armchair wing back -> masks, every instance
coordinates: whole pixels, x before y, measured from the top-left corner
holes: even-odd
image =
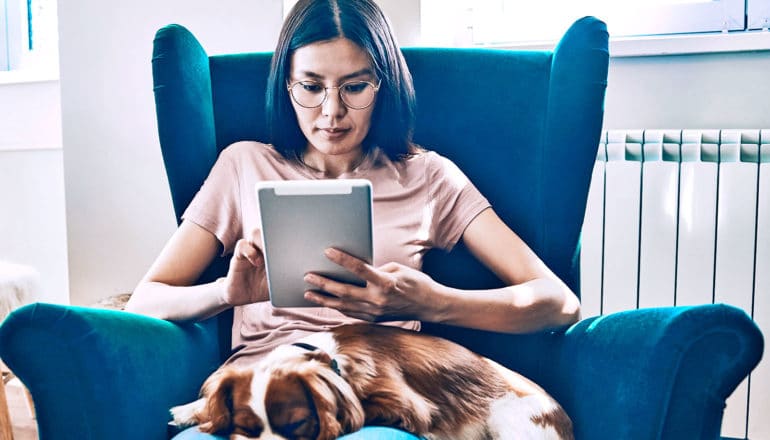
[[[418,103],[415,142],[454,160],[490,200],[497,211],[574,290],[578,288],[577,250],[588,188],[601,130],[608,64],[608,35],[604,23],[588,16],[573,24],[554,51],[512,51],[508,50],[407,48],[402,50],[413,75]],[[180,25],[170,25],[159,31],[154,42],[153,70],[160,140],[177,218],[181,215],[207,175],[219,152],[232,142],[245,139],[266,140],[265,91],[271,53],[249,53],[208,57],[193,35]],[[460,258],[456,263],[436,262],[427,268],[434,276],[467,285],[495,285],[500,282],[461,251],[447,258]]]

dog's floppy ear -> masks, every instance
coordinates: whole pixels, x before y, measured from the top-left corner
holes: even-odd
[[[363,426],[365,419],[364,411],[358,398],[349,384],[338,374],[330,368],[323,367],[315,374],[304,377],[316,408],[320,425],[320,431],[318,439],[334,439],[342,434],[356,431]]]
[[[273,430],[288,438],[313,438],[319,440],[333,440],[344,434],[360,429],[363,425],[364,419],[363,409],[349,385],[328,367],[317,365],[317,367],[300,372],[295,371],[273,376],[266,392],[265,402],[269,421]]]
[[[259,436],[264,428],[264,424],[248,405],[251,395],[251,381],[253,377],[253,372],[249,370],[240,370],[233,368],[225,368],[210,376],[204,384],[202,393],[206,401],[204,408],[196,414],[196,418],[200,421],[199,430],[206,433],[228,435],[233,433],[254,436]]]
[[[272,374],[265,393],[265,407],[269,423],[274,432],[288,438],[308,438],[315,439],[319,438],[320,426],[317,412],[309,388],[299,373],[293,372],[277,371]]]

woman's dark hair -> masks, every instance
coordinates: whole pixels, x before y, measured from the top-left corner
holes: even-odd
[[[391,160],[399,160],[413,151],[412,140],[415,112],[415,96],[411,75],[393,34],[389,21],[373,0],[299,0],[292,9],[284,22],[273,57],[267,86],[266,103],[267,122],[272,144],[284,157],[292,159],[300,157],[308,144],[299,127],[286,85],[289,77],[291,58],[295,50],[306,45],[343,37],[352,41],[369,54],[376,76],[381,82],[372,116],[370,130],[362,144],[365,154],[375,147],[380,147]]]

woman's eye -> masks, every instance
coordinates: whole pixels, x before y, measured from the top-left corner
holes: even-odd
[[[319,84],[313,83],[303,83],[305,82],[301,83],[303,90],[303,91],[311,93],[319,93],[324,89]]]
[[[368,83],[364,82],[356,82],[354,83],[347,83],[342,86],[345,93],[355,94],[363,92],[369,85]]]

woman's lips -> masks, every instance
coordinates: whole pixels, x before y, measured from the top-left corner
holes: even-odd
[[[320,133],[328,140],[335,140],[344,137],[348,133],[348,129],[336,128],[323,128],[319,129]]]

